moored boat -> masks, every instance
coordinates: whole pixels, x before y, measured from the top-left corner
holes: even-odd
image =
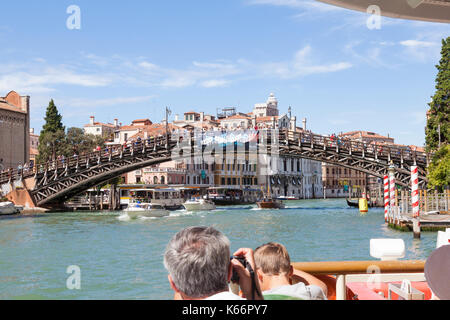
[[[0,215],[12,215],[20,213],[20,207],[16,206],[11,202],[0,202]],[[21,207],[22,209],[23,211],[23,207]]]

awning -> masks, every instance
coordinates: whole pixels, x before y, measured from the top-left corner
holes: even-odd
[[[387,17],[405,19],[427,21],[433,22],[448,23],[450,22],[450,0],[379,0],[375,1],[371,0],[316,0],[321,2],[341,7],[348,9],[366,12],[369,6],[376,5],[380,8],[380,14]]]

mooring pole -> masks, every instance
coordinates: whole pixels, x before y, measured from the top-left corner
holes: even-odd
[[[419,206],[418,175],[418,167],[416,166],[412,166],[411,169],[411,196],[413,219],[413,230],[414,238],[419,239],[420,239],[421,228],[420,227],[420,215]]]

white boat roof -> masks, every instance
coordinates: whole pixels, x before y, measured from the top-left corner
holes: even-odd
[[[171,188],[160,189],[152,188],[142,188],[138,189],[130,189],[127,191],[142,191],[165,192],[177,192],[178,190]]]
[[[383,16],[394,18],[425,21],[433,22],[446,23],[450,23],[450,0],[379,0],[375,1],[371,0],[317,0],[317,1],[353,10],[365,12],[366,13],[370,5],[377,5],[380,9],[380,14]]]

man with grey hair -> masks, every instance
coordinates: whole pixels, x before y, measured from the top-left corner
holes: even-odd
[[[263,299],[262,297],[257,276],[249,271],[236,259],[230,259],[230,240],[219,231],[212,227],[197,226],[185,228],[176,234],[169,243],[166,249],[164,257],[164,266],[169,271],[168,279],[176,297],[185,300],[198,300],[202,299],[221,300],[231,300],[242,299],[238,296],[230,292],[228,284],[234,270],[239,276],[239,284],[245,297],[253,297],[257,299]],[[234,256],[244,257],[255,271],[255,264],[253,256],[253,250],[248,248],[242,248],[235,252]]]

